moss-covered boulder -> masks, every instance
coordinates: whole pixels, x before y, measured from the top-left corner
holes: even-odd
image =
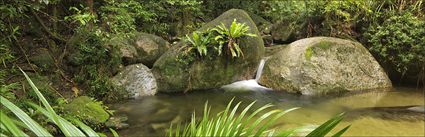
[[[137,56],[135,59],[134,63],[142,63],[147,66],[152,67],[155,61],[163,54],[169,49],[170,45],[167,41],[160,37],[155,35],[144,33],[142,33],[138,32],[140,33],[135,33],[133,37],[129,41],[131,45],[135,48],[137,52]]]
[[[169,49],[170,45],[167,41],[160,37],[155,35],[139,32],[135,32],[130,38],[120,37],[114,37],[106,44],[116,46],[120,51],[122,60],[125,65],[129,65],[134,64],[143,63],[145,66],[152,67],[155,61],[163,54]]]
[[[271,26],[270,32],[273,39],[275,43],[289,43],[306,36],[304,33],[305,33],[307,26],[306,28],[306,23],[308,22],[299,22],[289,21],[281,20],[283,21],[278,21],[272,25]]]
[[[64,107],[64,112],[72,116],[77,117],[92,124],[100,124],[106,122],[110,116],[109,114],[104,108],[101,102],[95,101],[90,98],[86,96],[81,96],[72,100],[69,104],[65,104]]]
[[[382,68],[369,52],[360,43],[337,38],[325,37],[314,37],[299,40],[292,43],[287,46],[280,51],[272,55],[266,63],[261,77],[259,83],[275,90],[282,90],[295,93],[299,93],[307,95],[314,95],[325,94],[343,91],[351,91],[378,88],[391,87],[391,82]]]
[[[110,46],[115,46],[119,50],[120,56],[121,59],[124,65],[133,64],[138,61],[137,60],[138,56],[139,56],[136,49],[133,45],[130,44],[130,40],[127,38],[121,36],[115,37],[114,37],[109,40],[106,44]]]
[[[36,65],[36,66],[44,71],[54,71],[51,69],[55,67],[55,61],[53,57],[50,53],[48,49],[44,48],[38,48],[40,49],[36,49],[32,55],[30,56],[29,60]]]
[[[111,80],[115,87],[119,89],[123,89],[128,93],[129,93],[132,98],[136,98],[144,96],[148,96],[156,94],[157,90],[157,84],[155,79],[150,69],[142,64],[134,64],[132,65],[126,66],[123,71],[120,72],[115,76]]]
[[[181,48],[187,44],[183,41],[174,46],[156,61],[153,67],[152,71],[157,80],[159,92],[181,92],[187,90],[195,90],[217,88],[236,81],[250,79],[254,77],[257,66],[261,59],[264,53],[264,45],[261,37],[244,37],[240,39],[240,45],[245,57],[233,58],[224,55],[222,56],[210,57],[213,55],[207,55],[207,57],[201,59],[197,58],[192,63],[184,63],[188,60],[179,61],[179,57],[186,53]],[[260,35],[255,24],[245,11],[237,9],[231,9],[205,25],[197,31],[203,31],[209,28],[213,28],[222,23],[228,27],[235,18],[239,23],[244,23],[250,28],[248,32],[260,36]]]

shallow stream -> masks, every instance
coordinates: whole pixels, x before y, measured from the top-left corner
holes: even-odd
[[[233,97],[237,101],[243,101],[245,106],[256,99],[258,104],[253,108],[258,108],[263,105],[270,103],[274,105],[278,109],[287,109],[295,107],[300,107],[300,109],[290,112],[277,121],[274,127],[278,130],[282,130],[300,127],[316,126],[324,122],[334,116],[345,111],[346,115],[342,123],[336,129],[341,129],[349,124],[353,125],[343,136],[424,136],[424,113],[408,110],[406,106],[413,106],[420,105],[419,109],[423,109],[424,101],[424,91],[408,88],[394,88],[392,89],[386,89],[363,91],[353,94],[336,95],[331,97],[308,97],[280,92],[266,91],[235,93],[218,90],[201,91],[184,94],[158,94],[154,96],[141,98],[123,103],[113,105],[112,108],[117,110],[116,115],[125,114],[128,118],[129,128],[118,131],[121,136],[164,136],[166,129],[170,127],[170,123],[188,122],[192,113],[195,109],[197,115],[202,113],[203,108],[206,101],[212,106],[212,112],[218,112],[224,109],[228,103]]]

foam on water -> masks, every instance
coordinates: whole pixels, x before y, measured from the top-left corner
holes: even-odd
[[[259,64],[255,78],[255,79],[244,80],[235,82],[231,84],[230,84],[220,87],[226,91],[237,92],[256,91],[269,91],[272,89],[259,85],[258,82],[259,78],[261,77],[262,71],[263,68],[265,63],[265,59],[262,59]]]
[[[251,80],[246,80],[234,82],[234,83],[220,87],[226,91],[240,92],[249,91],[269,91],[272,89],[259,85],[255,79],[249,79]]]

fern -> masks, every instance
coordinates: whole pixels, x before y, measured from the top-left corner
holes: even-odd
[[[247,36],[252,37],[256,37],[256,35],[248,32],[250,28],[244,23],[237,23],[236,19],[234,19],[229,29],[222,23],[214,28],[212,30],[218,33],[218,35],[213,39],[219,43],[219,47],[217,49],[219,52],[219,56],[221,53],[223,45],[227,45],[228,52],[230,52],[231,56],[234,57],[238,57],[243,56],[243,53],[240,47],[239,43],[239,39],[242,37]]]

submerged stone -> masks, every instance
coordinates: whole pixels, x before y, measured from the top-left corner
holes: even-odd
[[[391,87],[391,82],[382,68],[369,52],[360,43],[337,38],[325,37],[315,37],[298,40],[282,48],[279,52],[275,52],[266,63],[263,71],[263,75],[260,80],[259,83],[275,90],[280,90],[307,95],[316,95],[347,91],[363,90],[368,89]]]
[[[392,106],[390,107],[370,107],[358,109],[353,110],[348,113],[348,119],[353,119],[357,118],[361,116],[366,116],[383,119],[387,120],[402,121],[425,121],[424,106]]]
[[[228,28],[235,18],[240,23],[244,23],[250,28],[248,33],[252,33],[257,35],[257,37],[242,37],[240,40],[240,47],[244,54],[244,57],[232,58],[226,55],[219,56],[213,55],[207,55],[207,57],[201,59],[197,58],[192,63],[187,63],[178,60],[178,57],[183,55],[186,52],[181,48],[187,45],[185,41],[181,41],[162,56],[155,63],[152,69],[152,71],[157,80],[159,92],[182,92],[186,90],[197,90],[217,88],[230,83],[237,81],[251,79],[254,77],[257,66],[264,53],[264,45],[259,33],[255,24],[245,11],[237,9],[233,9],[224,13],[212,21],[206,24],[197,31],[203,31],[210,28],[213,28],[222,23]]]

